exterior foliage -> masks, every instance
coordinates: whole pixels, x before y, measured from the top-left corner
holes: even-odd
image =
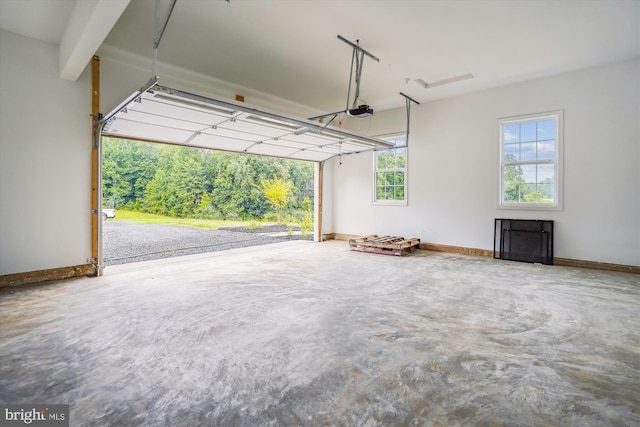
[[[406,136],[405,134],[382,138],[388,142],[394,144],[394,148],[375,152],[374,157],[375,202],[406,202],[406,184],[405,180],[406,176],[407,159]]]
[[[509,163],[515,161],[515,156],[509,154],[506,157],[508,163],[504,167],[504,178],[503,190],[505,202],[522,202],[545,203],[554,203],[554,182],[552,177],[545,178],[538,183],[527,183],[523,176],[522,166]]]
[[[289,194],[292,188],[292,182],[281,180],[278,176],[271,180],[265,179],[261,181],[260,186],[262,192],[267,200],[276,210],[278,217],[278,223],[282,223],[282,212],[286,205],[287,205]]]
[[[178,217],[231,220],[259,220],[276,214],[280,220],[286,206],[287,213],[293,220],[301,221],[308,210],[308,200],[313,199],[313,182],[314,172],[313,163],[293,160],[262,157],[243,154],[220,152],[187,147],[172,146],[105,138],[103,142],[103,201],[111,206]],[[284,204],[273,204],[260,187],[263,182],[278,182],[288,190]]]

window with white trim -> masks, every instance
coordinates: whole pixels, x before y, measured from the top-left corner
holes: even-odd
[[[407,164],[406,134],[383,137],[379,138],[394,144],[394,148],[376,151],[374,153],[374,180],[373,199],[374,203],[387,204],[399,204],[406,205],[407,201],[407,182],[406,178]]]
[[[500,187],[499,206],[504,208],[561,209],[561,191],[562,111],[507,118],[500,120]]]

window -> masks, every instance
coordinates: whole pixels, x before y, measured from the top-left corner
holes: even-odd
[[[392,136],[379,138],[392,143],[396,146],[390,149],[374,151],[374,202],[382,204],[401,204],[406,205],[406,160],[407,156],[406,135],[396,135]]]
[[[500,120],[500,195],[499,206],[506,208],[534,208],[561,209],[561,133],[562,123],[562,111],[509,118]]]

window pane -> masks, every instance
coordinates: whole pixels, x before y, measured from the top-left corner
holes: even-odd
[[[555,140],[555,120],[546,120],[537,122],[537,141],[544,140]]]
[[[522,178],[522,170],[520,166],[505,166],[504,169],[504,173],[503,178],[505,182],[510,181],[521,180]]]
[[[401,136],[384,138],[382,139],[395,144],[396,148],[375,152],[375,200],[383,201],[404,200],[405,171],[407,162],[406,139],[405,135],[399,135]]]
[[[536,177],[537,175],[537,165],[521,165],[520,168],[522,172],[522,177],[526,183],[536,183],[537,181]]]
[[[536,122],[529,123],[522,123],[520,126],[520,141],[522,142],[537,141],[536,128],[537,130]]]
[[[518,183],[514,181],[510,181],[505,183],[503,191],[503,201],[508,202],[518,202]]]
[[[553,183],[554,179],[554,169],[555,169],[553,164],[542,164],[537,166],[537,181],[535,182],[542,183],[549,183],[549,182]]]
[[[393,185],[394,183],[394,172],[386,172],[385,175],[385,185]]]
[[[547,203],[552,203],[555,201],[554,186],[552,182],[547,184],[538,184],[538,192],[540,196],[540,202]]]
[[[506,125],[503,128],[503,139],[504,143],[514,143],[520,141],[520,125],[516,124]]]
[[[506,202],[519,202],[519,186],[521,182],[524,182],[522,178],[522,172],[520,166],[505,166],[503,174],[504,183],[503,186],[503,200]]]
[[[503,153],[504,151],[504,161],[507,162],[513,162],[518,161],[521,159],[519,157],[520,145],[519,143],[509,143],[511,144],[506,144],[505,143]]]
[[[390,152],[387,159],[387,164],[386,166],[388,169],[397,167],[396,166],[397,160],[397,158],[393,152]]]
[[[558,169],[560,165],[555,162],[559,161],[561,137],[558,133],[560,122],[561,113],[549,113],[546,118],[542,115],[537,120],[531,116],[523,116],[521,120],[509,119],[510,123],[501,124],[502,186],[502,203],[523,204],[551,204],[558,206],[560,196],[556,187]]]
[[[526,184],[521,182],[521,183],[518,184],[518,202],[524,202],[527,192],[527,186]]]
[[[396,158],[395,167],[398,168],[404,168],[406,160],[405,159],[405,149],[403,148],[401,149],[397,149],[396,152]]]
[[[521,143],[521,155],[520,160],[523,161],[535,161],[536,159],[536,143],[534,142],[528,142],[526,143]]]
[[[393,198],[393,187],[389,186],[385,186],[384,190],[385,192],[384,200],[392,200]]]
[[[555,168],[553,164],[537,165],[537,177],[538,181],[537,189],[539,198],[537,202],[546,203],[555,203],[555,187],[554,183],[555,179]]]
[[[538,160],[555,160],[555,140],[546,140],[544,141],[539,141],[537,144]]]

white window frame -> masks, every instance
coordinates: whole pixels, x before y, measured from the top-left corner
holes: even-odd
[[[406,143],[406,133],[394,133],[392,134],[379,135],[375,137],[387,141],[392,141],[400,138],[404,138],[404,145],[399,145],[393,148],[374,150],[372,155],[373,163],[372,196],[371,200],[372,205],[385,206],[408,206],[408,147]],[[378,168],[377,163],[377,153],[391,151],[399,148],[403,148],[404,150],[405,159],[404,168],[385,169],[385,171],[402,171],[404,174],[404,200],[377,200],[377,190],[376,185]]]
[[[548,112],[516,116],[499,119],[499,167],[498,206],[499,209],[542,210],[562,210],[563,190],[563,173],[562,168],[563,160],[563,110],[557,110]],[[505,201],[503,192],[504,190],[504,174],[506,162],[504,160],[505,155],[504,152],[504,127],[508,125],[536,122],[551,119],[555,120],[555,155],[554,159],[542,160],[521,161],[508,164],[518,166],[552,164],[554,165],[554,191],[555,199],[554,203],[524,202],[525,201],[513,202]]]

